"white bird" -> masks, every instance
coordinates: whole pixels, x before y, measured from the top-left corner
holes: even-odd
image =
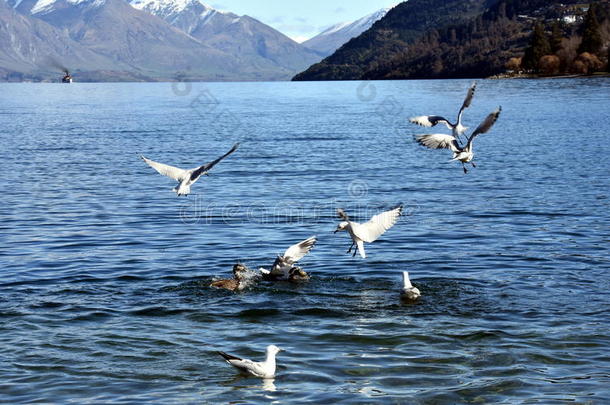
[[[304,281],[309,279],[309,275],[299,267],[293,265],[311,251],[317,241],[316,235],[312,237],[293,245],[288,248],[283,255],[278,255],[270,271],[263,268],[260,269],[264,280],[271,281]]]
[[[502,110],[500,106],[496,111],[488,115],[486,119],[480,124],[468,139],[467,143],[462,147],[457,139],[454,135],[438,134],[417,135],[414,139],[421,145],[431,149],[450,149],[453,153],[453,157],[452,161],[458,161],[462,162],[464,173],[468,173],[465,164],[469,163],[476,168],[476,165],[473,161],[474,157],[473,146],[473,141],[478,135],[488,132],[498,119]]]
[[[433,116],[420,116],[411,118],[410,121],[415,124],[426,127],[433,127],[440,123],[444,123],[452,132],[453,136],[458,139],[468,128],[462,125],[462,117],[465,109],[469,108],[475,93],[477,85],[475,81],[471,86],[468,91],[462,106],[459,111],[456,124],[452,123],[447,119],[441,116],[431,115]]]
[[[353,242],[347,252],[350,253],[355,244],[359,250],[354,249],[353,257],[358,251],[362,258],[366,258],[364,246],[364,242],[372,243],[376,240],[396,223],[399,217],[402,213],[402,204],[394,209],[375,215],[366,223],[359,223],[350,221],[348,216],[342,208],[337,210],[339,218],[343,219],[334,232],[344,231],[348,232]]]
[[[215,160],[193,169],[182,169],[153,161],[141,155],[141,157],[145,162],[159,173],[175,180],[180,184],[172,190],[179,196],[187,196],[191,192],[190,187],[203,175],[208,175],[208,171],[210,170],[218,163],[237,150],[239,143],[236,143],[226,154]]]
[[[269,379],[274,378],[276,369],[276,354],[283,350],[274,345],[269,345],[266,350],[266,359],[262,362],[255,362],[247,359],[243,359],[220,351],[216,352],[223,357],[227,363],[238,369],[240,372],[264,379]]]
[[[403,287],[401,295],[407,299],[413,301],[419,299],[421,296],[420,290],[412,285],[409,276],[409,272],[403,271]]]

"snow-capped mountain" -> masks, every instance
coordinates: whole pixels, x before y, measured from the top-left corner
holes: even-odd
[[[246,61],[251,65],[257,67],[262,71],[271,70],[278,70],[285,78],[289,77],[289,73],[311,65],[320,60],[320,55],[313,51],[299,44],[276,30],[249,16],[239,16],[234,13],[216,10],[199,0],[130,0],[130,4],[135,8],[148,12],[163,19],[172,26],[188,34],[207,45],[232,55],[238,60]]]
[[[235,20],[240,17],[232,13],[219,11],[198,0],[131,0],[130,3],[134,8],[145,11],[163,19],[173,26],[187,33],[191,34],[196,31],[199,27],[208,23],[215,19],[225,20],[227,18]]]
[[[10,80],[18,80],[22,78],[30,78],[41,79],[48,77],[57,79],[63,75],[60,65],[73,67],[77,65],[84,69],[94,70],[118,68],[126,68],[120,64],[93,52],[72,39],[64,32],[42,21],[16,12],[4,0],[0,0],[0,78],[4,77]]]
[[[33,20],[41,20],[60,30],[68,39],[113,62],[113,69],[101,65],[100,70],[114,70],[132,75],[138,75],[144,78],[170,78],[178,72],[190,66],[197,66],[197,77],[205,77],[211,80],[227,80],[239,77],[241,66],[234,62],[230,55],[207,46],[185,33],[171,26],[161,19],[132,7],[123,0],[23,0],[19,4],[15,3],[14,8]],[[70,67],[74,70],[86,68],[80,65]]]
[[[35,22],[50,38],[32,38],[27,29],[19,30],[23,45],[34,41],[58,44],[47,52],[50,57],[74,71],[89,72],[87,76],[90,80],[169,80],[179,77],[194,80],[285,80],[319,60],[321,55],[297,43],[270,27],[250,17],[216,10],[197,0],[0,0],[5,7],[0,23],[10,27],[20,20],[19,25]],[[17,56],[0,51],[0,70],[17,77],[21,73],[36,78],[50,69],[40,60],[30,61],[25,57],[16,62]],[[62,43],[75,49],[73,57],[66,61],[66,53],[60,49]]]
[[[329,56],[344,44],[348,42],[351,38],[356,37],[373,26],[373,24],[385,16],[391,8],[384,8],[355,21],[336,24],[328,28],[316,36],[302,43],[305,46],[316,51],[325,56]]]

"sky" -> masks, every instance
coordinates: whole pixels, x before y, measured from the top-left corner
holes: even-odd
[[[356,20],[380,9],[393,6],[401,1],[397,0],[254,0],[206,0],[209,5],[219,10],[232,12],[239,15],[248,15],[276,29],[295,40],[301,42],[314,36],[330,26],[337,23]]]

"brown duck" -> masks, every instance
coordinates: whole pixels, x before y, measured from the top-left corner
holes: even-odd
[[[247,269],[244,265],[240,264],[235,264],[233,267],[233,279],[227,279],[215,281],[210,284],[210,287],[225,289],[232,291],[242,291],[245,287],[244,279]]]

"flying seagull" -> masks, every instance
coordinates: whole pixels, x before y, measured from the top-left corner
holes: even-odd
[[[266,350],[266,359],[262,362],[254,362],[250,360],[240,358],[220,351],[216,352],[223,357],[227,363],[235,367],[242,373],[265,379],[269,379],[274,378],[276,367],[276,354],[283,350],[274,345],[269,345]]]
[[[317,241],[316,236],[312,236],[312,237],[293,245],[288,248],[283,255],[278,255],[270,271],[263,268],[260,269],[264,280],[271,281],[291,281],[295,282],[300,281],[305,281],[309,279],[309,275],[299,267],[293,265],[311,251]]]
[[[237,150],[239,143],[236,143],[226,154],[215,160],[198,167],[189,170],[177,168],[175,167],[153,161],[141,155],[141,157],[145,162],[159,173],[175,180],[180,184],[172,190],[179,196],[187,196],[191,192],[190,187],[203,175],[208,175],[208,171],[210,170],[218,163]]]
[[[462,106],[459,111],[456,123],[452,123],[447,119],[441,116],[431,115],[433,116],[420,116],[411,118],[410,121],[415,124],[426,127],[433,127],[440,123],[444,124],[451,130],[454,137],[457,138],[465,132],[468,128],[462,125],[462,118],[464,110],[470,107],[475,93],[477,85],[475,81],[471,86],[468,91]]]
[[[476,168],[476,165],[473,161],[474,156],[473,147],[473,141],[478,135],[488,132],[498,119],[502,110],[500,106],[496,111],[488,115],[486,119],[480,124],[468,139],[467,143],[463,147],[455,136],[443,134],[439,134],[419,135],[415,137],[416,141],[421,145],[431,149],[450,149],[453,153],[453,157],[452,161],[458,161],[462,162],[464,173],[468,173],[465,164],[469,163]]]
[[[233,266],[233,279],[228,279],[215,281],[210,284],[210,287],[213,287],[221,289],[226,289],[232,291],[239,291],[243,290],[246,286],[245,278],[248,270],[244,265],[238,263]]]
[[[391,210],[373,216],[368,222],[360,224],[356,222],[350,221],[348,216],[342,208],[337,210],[338,216],[344,221],[339,224],[334,233],[341,231],[347,231],[352,239],[353,243],[346,253],[350,253],[355,244],[357,247],[357,251],[354,249],[353,257],[358,251],[362,258],[366,258],[364,246],[364,242],[373,242],[389,229],[397,222],[398,218],[402,213],[402,205],[399,206]]]
[[[419,289],[413,286],[410,281],[408,272],[404,271],[403,274],[403,288],[401,294],[405,299],[413,301],[419,299],[421,296]]]

